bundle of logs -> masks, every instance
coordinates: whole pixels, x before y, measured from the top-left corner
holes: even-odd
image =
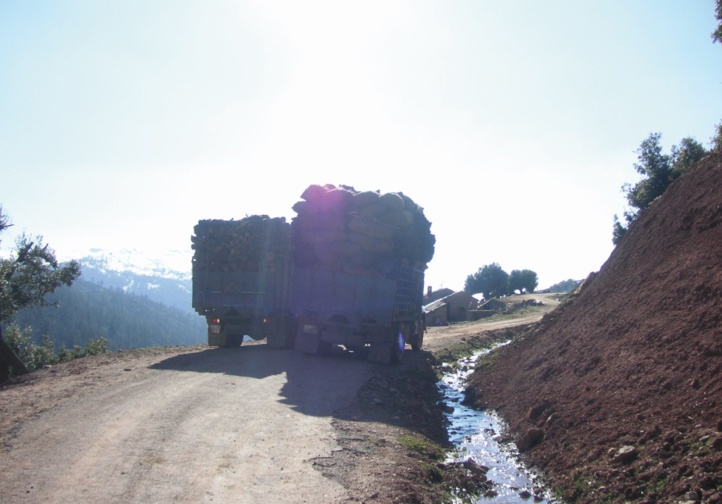
[[[402,193],[383,193],[368,191],[359,191],[347,186],[311,185],[303,193],[300,200],[292,207],[296,214],[291,223],[294,259],[296,264],[303,267],[321,267],[334,271],[363,274],[372,274],[401,263],[423,270],[434,255],[435,237],[430,231],[431,224],[424,215],[423,209]]]
[[[276,271],[280,266],[281,262],[291,256],[291,228],[284,218],[271,218],[265,215],[253,215],[240,220],[200,220],[194,228],[194,234],[191,238],[193,252],[193,271],[220,271],[224,272],[239,271]]]

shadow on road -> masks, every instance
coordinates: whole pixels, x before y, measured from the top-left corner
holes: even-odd
[[[279,374],[285,371],[286,363],[285,351],[270,348],[264,345],[251,345],[237,348],[209,348],[197,352],[183,354],[171,357],[151,366],[152,369],[181,371],[205,373],[213,373],[262,379],[270,376]]]
[[[372,363],[352,353],[340,349],[329,355],[308,355],[294,350],[276,349],[261,344],[229,349],[210,349],[171,357],[151,366],[152,369],[202,373],[212,373],[263,380],[279,377],[278,400],[299,413],[316,416],[333,416],[340,419],[365,422],[380,422],[409,427],[429,405],[424,401],[429,394],[423,388],[433,384],[433,379],[421,370],[428,368],[426,361],[430,355],[425,351],[415,352],[407,351],[403,361],[400,365],[387,365]]]

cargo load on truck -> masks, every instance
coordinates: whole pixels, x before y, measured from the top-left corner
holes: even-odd
[[[303,267],[318,267],[328,270],[364,274],[372,274],[380,271],[390,263],[402,261],[415,268],[425,270],[434,253],[435,237],[430,231],[431,224],[425,216],[422,208],[410,198],[402,193],[381,193],[373,191],[357,191],[347,186],[311,185],[303,193],[293,209],[298,215],[292,219],[294,258],[296,265]]]
[[[245,336],[258,340],[266,338],[269,345],[279,347],[288,346],[294,331],[293,320],[289,307],[291,269],[291,228],[284,218],[271,218],[266,215],[252,215],[239,220],[220,220],[216,219],[200,220],[194,228],[194,234],[191,238],[194,253],[192,263],[193,292],[192,299],[194,309],[208,320],[208,345],[227,347],[240,346]]]
[[[407,342],[415,351],[422,347],[424,329],[422,303],[425,270],[434,253],[435,238],[430,229],[431,225],[420,206],[403,193],[383,193],[371,191],[358,191],[348,186],[310,185],[293,208],[297,215],[291,221],[294,269],[291,308],[298,325],[294,347],[307,353],[324,353],[337,344],[351,351],[367,354],[370,360],[381,362],[399,362]]]

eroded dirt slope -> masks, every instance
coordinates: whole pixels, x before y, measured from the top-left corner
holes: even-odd
[[[543,320],[538,329],[497,353],[492,363],[475,372],[471,394],[480,405],[501,411],[516,435],[531,434],[532,447],[523,456],[540,467],[554,484],[565,487],[568,502],[722,502],[722,275],[722,156],[712,154],[674,183],[634,224],[597,274],[591,276],[576,297]]]

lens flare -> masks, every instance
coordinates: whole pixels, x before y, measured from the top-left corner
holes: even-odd
[[[399,332],[397,336],[397,345],[400,353],[403,353],[405,348],[405,337],[403,333]]]

